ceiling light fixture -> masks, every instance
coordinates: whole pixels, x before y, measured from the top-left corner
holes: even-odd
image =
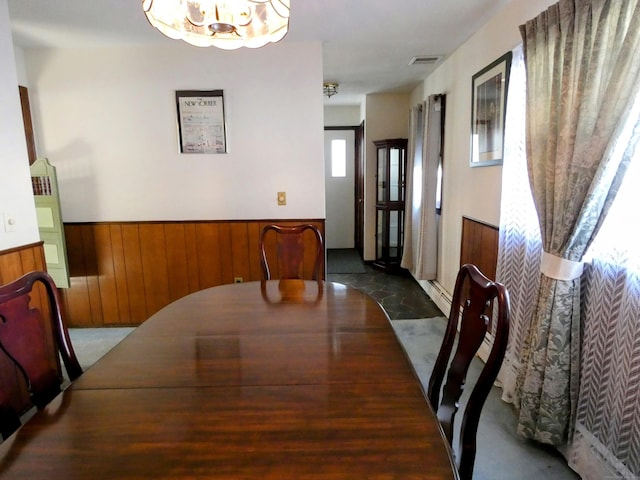
[[[288,30],[290,7],[290,0],[142,0],[142,7],[150,24],[169,38],[178,39],[199,47],[213,46],[228,50],[236,49],[240,47],[257,48],[272,42],[277,42],[285,36]]]
[[[334,95],[338,94],[338,88],[339,84],[338,83],[330,82],[325,82],[327,83],[323,83],[323,94],[329,98]]]

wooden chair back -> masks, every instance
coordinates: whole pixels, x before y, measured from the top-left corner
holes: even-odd
[[[507,290],[502,284],[489,280],[475,265],[465,264],[461,268],[457,276],[452,302],[452,306],[443,341],[429,381],[427,395],[432,406],[436,412],[446,437],[453,448],[461,480],[471,479],[476,453],[476,437],[481,411],[501,367],[507,345],[509,333],[509,299]],[[489,324],[489,316],[493,307],[495,312],[493,334],[493,342],[488,359],[471,391],[460,425],[460,442],[457,449],[453,447],[454,429],[454,421],[470,364],[485,339]],[[455,353],[451,356],[457,335],[458,341]],[[446,383],[442,386],[446,373]],[[458,335],[458,323],[461,329]]]
[[[83,373],[72,346],[67,328],[63,320],[59,295],[53,279],[45,272],[36,271],[28,273],[16,280],[0,287],[0,408],[0,431],[4,439],[20,425],[19,417],[32,407],[43,408],[60,392],[64,378],[60,361],[61,357],[69,379],[73,381]]]
[[[310,275],[312,280],[318,280],[322,278],[322,269],[324,261],[324,243],[322,234],[318,228],[312,224],[306,224],[291,226],[286,226],[271,224],[264,227],[261,233],[260,244],[260,255],[263,280],[269,280],[274,278],[283,279],[304,279],[305,266],[313,264]],[[305,232],[311,232],[315,240],[315,247],[311,250],[304,247],[310,243],[305,240]]]

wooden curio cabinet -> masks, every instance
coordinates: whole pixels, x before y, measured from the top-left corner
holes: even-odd
[[[402,256],[403,246],[406,165],[407,139],[387,139],[373,142],[377,150],[376,199],[376,255],[374,266],[386,270],[399,269]]]

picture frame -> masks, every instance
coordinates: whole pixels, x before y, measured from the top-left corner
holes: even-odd
[[[497,165],[501,165],[503,161],[504,147],[504,135],[507,94],[512,53],[508,52],[472,76],[472,100],[471,133],[470,166],[475,167]]]
[[[179,152],[185,154],[222,154],[227,153],[226,126],[224,110],[224,103],[223,90],[182,90],[175,93],[176,101],[178,124]]]

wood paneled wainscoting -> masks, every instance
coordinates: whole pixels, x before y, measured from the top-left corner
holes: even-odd
[[[61,290],[69,326],[82,327],[138,325],[167,304],[190,293],[206,288],[236,281],[252,281],[261,279],[259,248],[260,231],[269,223],[288,225],[307,223],[315,224],[324,235],[324,219],[276,221],[269,220],[229,221],[65,223],[65,232],[70,274],[70,288]],[[304,263],[305,271],[313,268],[313,249],[308,249],[311,255]],[[310,243],[313,236],[308,231]]]
[[[497,257],[498,253],[499,231],[498,227],[467,217],[462,217],[461,256],[460,261],[460,265],[471,263],[476,265],[489,279],[496,280]]]
[[[46,270],[46,264],[44,254],[43,241],[2,251],[0,251],[0,285],[8,283],[31,271],[38,270]]]

